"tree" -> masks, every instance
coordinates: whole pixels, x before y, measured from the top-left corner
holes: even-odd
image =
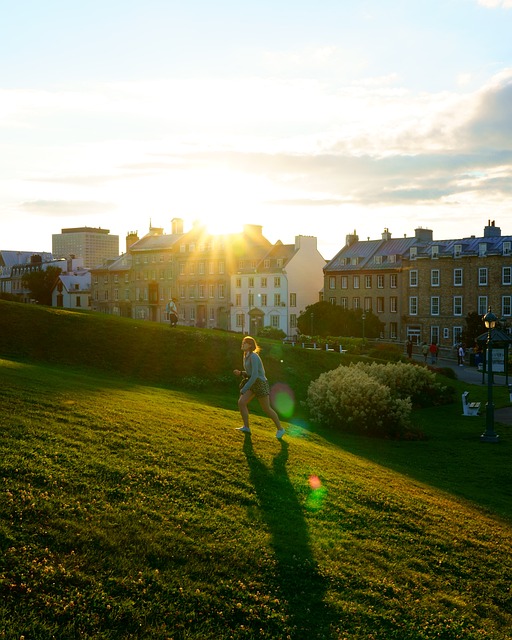
[[[27,273],[22,279],[23,286],[28,288],[36,302],[44,305],[51,306],[52,298],[52,290],[62,270],[59,267],[49,266],[45,269],[41,269]]]
[[[361,309],[345,309],[338,305],[334,305],[325,301],[308,306],[299,317],[297,323],[300,332],[305,335],[359,337],[363,337],[363,322],[362,317],[363,313]],[[383,328],[383,323],[370,311],[365,312],[364,333],[365,338],[374,338],[379,337]]]
[[[482,317],[476,312],[469,312],[466,318],[466,326],[463,330],[461,336],[461,340],[467,347],[471,347],[476,343],[476,338],[487,331]]]

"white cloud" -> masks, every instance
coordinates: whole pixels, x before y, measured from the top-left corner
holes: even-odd
[[[504,9],[512,8],[512,0],[478,0],[478,5],[488,8],[506,8]]]

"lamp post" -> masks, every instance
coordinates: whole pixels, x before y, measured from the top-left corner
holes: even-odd
[[[365,336],[365,325],[366,315],[364,311],[363,312],[361,317],[362,319],[362,336],[363,342],[364,344]]]
[[[494,432],[494,415],[493,392],[492,352],[492,331],[495,327],[498,319],[496,315],[492,313],[490,306],[487,313],[483,316],[483,320],[488,331],[487,344],[487,365],[488,387],[488,399],[486,407],[486,429],[480,438],[481,442],[486,442],[497,443],[500,437]]]

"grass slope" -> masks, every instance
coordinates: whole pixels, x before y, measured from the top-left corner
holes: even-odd
[[[237,435],[236,390],[193,393],[143,384],[112,357],[115,374],[61,365],[34,361],[34,352],[17,344],[16,359],[0,360],[0,404],[2,488],[0,494],[0,638],[163,639],[253,638],[406,640],[508,638],[512,622],[510,590],[512,527],[510,452],[505,431],[502,446],[483,446],[478,441],[477,419],[462,418],[456,406],[420,411],[417,416],[429,438],[424,442],[384,442],[315,433],[304,420],[289,426],[285,443],[276,442],[268,419],[255,415],[252,439]],[[79,313],[79,317],[97,324],[90,338],[112,331],[145,331],[137,323],[115,322]],[[151,326],[141,341],[159,354],[168,335]],[[296,367],[310,357],[311,368],[320,367],[319,354],[301,354]],[[239,337],[228,337],[238,359]],[[47,346],[40,346],[54,361],[58,359]],[[132,354],[143,350],[133,339]],[[209,344],[205,338],[199,350],[203,355]],[[65,342],[66,332],[51,328]]]

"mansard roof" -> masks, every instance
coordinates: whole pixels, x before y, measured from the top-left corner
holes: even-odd
[[[482,245],[486,245],[486,254],[504,255],[504,243],[507,242],[512,246],[512,235],[507,236],[482,236],[435,241],[431,241],[420,250],[418,250],[418,258],[425,257],[431,257],[433,248],[437,248],[437,252],[438,257],[452,257],[456,255],[457,257],[470,256],[476,256],[480,255],[480,249]]]

